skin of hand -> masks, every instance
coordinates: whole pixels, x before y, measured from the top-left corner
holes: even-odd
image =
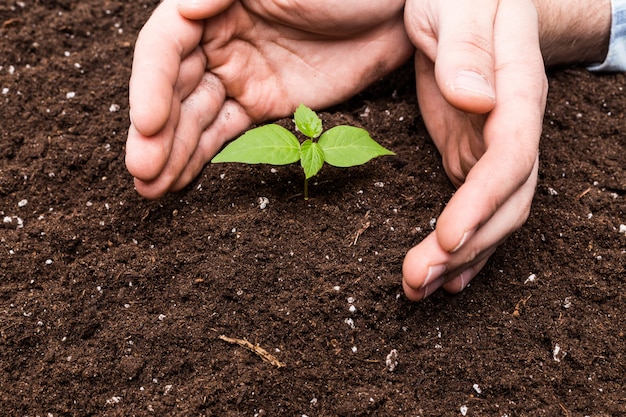
[[[145,198],[156,199],[168,192],[180,190],[193,180],[224,144],[254,123],[289,116],[301,102],[317,110],[342,102],[408,60],[415,50],[404,29],[403,14],[404,0],[381,1],[375,0],[335,2],[331,1],[229,0],[200,1],[196,0],[164,0],[156,9],[141,31],[136,42],[129,92],[131,126],[129,130],[126,149],[126,167],[134,177],[136,190]]]
[[[606,58],[611,33],[612,11],[612,5],[610,0],[596,0],[592,2],[584,0],[533,0],[538,12],[541,48],[545,63],[549,66],[580,64],[599,64]]]
[[[547,80],[539,45],[538,20],[535,7],[530,0],[492,0],[480,2],[480,6],[465,0],[406,0],[405,23],[408,34],[418,50],[415,60],[418,103],[428,130],[442,156],[444,168],[457,190],[438,219],[436,229],[423,241],[407,253],[403,266],[403,286],[408,299],[419,301],[441,287],[450,292],[459,292],[475,277],[499,244],[524,223],[528,217],[537,181],[538,148],[547,93]]]

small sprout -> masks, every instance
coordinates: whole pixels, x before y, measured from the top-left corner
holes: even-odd
[[[323,130],[321,118],[312,110],[301,103],[294,113],[294,118],[297,130],[307,138],[301,143],[295,135],[288,130],[276,124],[270,124],[255,128],[248,131],[228,145],[212,159],[212,163],[236,162],[251,164],[257,164],[286,165],[300,161],[305,174],[304,189],[304,198],[308,200],[308,179],[316,175],[322,167],[325,162],[335,167],[347,167],[361,165],[376,157],[395,154],[373,140],[365,129],[344,125],[334,127],[326,131]]]

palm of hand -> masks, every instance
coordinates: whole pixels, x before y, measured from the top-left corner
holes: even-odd
[[[254,122],[289,115],[300,102],[314,108],[322,108],[344,101],[401,64],[411,55],[413,48],[404,31],[400,5],[394,9],[388,5],[381,6],[377,3],[361,5],[363,12],[355,12],[356,7],[338,6],[332,2],[312,5],[308,2],[292,2],[286,7],[275,1],[256,2],[240,1],[233,3],[226,11],[205,21],[201,46],[207,61],[206,69],[223,83],[226,96],[235,100]]]

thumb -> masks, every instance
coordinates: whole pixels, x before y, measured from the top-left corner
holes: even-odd
[[[204,0],[178,0],[178,12],[184,17],[188,19],[195,20],[206,19],[215,16],[224,11],[233,4],[234,0],[214,0],[210,1]]]
[[[495,105],[495,85],[494,24],[498,7],[498,0],[481,2],[480,11],[476,11],[477,4],[463,0],[449,0],[440,7],[437,53],[435,61],[435,76],[440,89],[443,95],[449,103],[460,110],[472,113],[481,114],[491,111]]]

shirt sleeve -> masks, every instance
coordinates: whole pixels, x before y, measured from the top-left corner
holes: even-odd
[[[626,0],[611,0],[612,15],[610,41],[607,55],[605,61],[600,64],[588,67],[589,71],[604,72],[626,72]]]

